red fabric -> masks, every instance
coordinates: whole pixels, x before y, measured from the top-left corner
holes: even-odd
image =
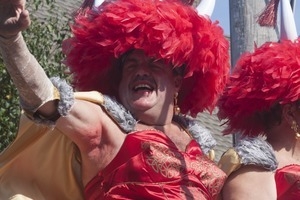
[[[131,133],[127,136],[122,147],[117,155],[110,164],[93,179],[89,183],[85,189],[85,196],[87,200],[130,199],[154,199],[158,200],[175,199],[189,199],[206,200],[215,199],[221,188],[225,180],[226,175],[210,160],[203,154],[197,142],[193,139],[187,147],[185,152],[180,152],[168,137],[164,133],[152,130]]]
[[[277,170],[275,174],[275,177],[277,189],[277,199],[280,200],[299,200],[300,198],[300,165],[289,165]]]
[[[163,60],[174,65],[174,67],[180,67],[186,64],[185,78],[181,89],[178,95],[178,104],[184,114],[188,113],[195,117],[200,112],[204,110],[212,111],[221,92],[222,92],[229,73],[229,43],[223,34],[223,30],[218,24],[203,16],[199,16],[194,8],[179,1],[169,0],[117,0],[113,1],[105,1],[97,10],[89,10],[76,16],[75,21],[72,27],[73,37],[63,42],[63,51],[66,55],[65,64],[69,67],[74,79],[73,83],[77,90],[84,90],[86,91],[95,90],[108,95],[119,97],[115,87],[118,83],[119,75],[121,72],[112,71],[112,66],[116,66],[117,60],[125,53],[133,49],[142,49],[148,56]]]

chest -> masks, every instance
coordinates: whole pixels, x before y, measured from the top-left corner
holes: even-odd
[[[165,133],[165,134],[179,150],[179,151],[185,152],[188,145],[191,141],[192,139],[190,135],[189,135],[184,131],[179,131],[175,132]]]
[[[201,177],[202,167],[200,166],[206,166],[207,164],[211,164],[211,161],[203,154],[199,145],[195,140],[192,140],[185,145],[185,151],[180,151],[175,143],[174,143],[164,134],[156,130],[144,130],[130,133],[126,138],[122,146],[117,154],[114,158],[102,172],[103,175],[112,174],[111,170],[116,171],[114,172],[119,174],[113,177],[122,177],[122,180],[126,179],[128,181],[147,181],[144,179],[149,179],[163,182],[175,180],[183,174],[181,173],[193,174]]]
[[[147,130],[152,130],[157,132],[160,134],[165,136],[169,143],[172,143],[179,151],[184,152],[189,144],[193,138],[192,137],[187,130],[178,125],[171,124],[171,125],[166,127],[154,126],[155,127],[145,125],[143,124],[137,124],[136,126],[136,130],[145,130],[147,133]]]
[[[113,160],[109,163],[107,167],[101,171],[95,179],[97,181],[97,191],[101,191],[105,195],[109,195],[115,192],[120,195],[120,187],[127,191],[122,191],[123,196],[126,194],[131,195],[132,194],[140,196],[142,194],[135,194],[136,189],[139,185],[142,188],[138,191],[145,189],[153,195],[153,191],[159,191],[159,196],[167,192],[171,192],[170,188],[178,187],[174,194],[179,195],[181,188],[189,188],[189,191],[194,191],[193,198],[202,193],[198,191],[207,191],[213,194],[218,193],[225,178],[225,174],[215,166],[216,165],[203,154],[199,145],[194,139],[186,147],[186,151],[182,152],[178,149],[174,143],[164,134],[155,130],[144,130],[133,132],[128,134],[120,150]],[[185,199],[183,198],[171,198],[174,199]],[[161,198],[165,200],[170,198]],[[100,184],[102,188],[98,188]]]

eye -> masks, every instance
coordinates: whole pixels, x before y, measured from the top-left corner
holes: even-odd
[[[123,67],[123,71],[130,71],[134,70],[137,66],[136,62],[128,62],[124,63]]]
[[[151,69],[157,71],[161,71],[165,69],[165,64],[161,61],[153,61],[152,63],[151,61],[150,67],[151,65]]]

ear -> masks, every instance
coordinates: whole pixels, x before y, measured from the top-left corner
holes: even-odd
[[[295,105],[291,104],[286,104],[282,106],[282,120],[284,120],[291,125],[292,123],[295,119],[295,109],[296,111]]]

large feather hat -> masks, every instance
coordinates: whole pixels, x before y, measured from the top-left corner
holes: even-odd
[[[96,90],[106,94],[119,97],[116,89],[121,73],[115,70],[122,55],[133,49],[142,49],[146,55],[158,59],[162,59],[176,67],[185,66],[183,85],[179,92],[178,103],[182,113],[194,116],[205,109],[212,111],[220,94],[223,90],[229,71],[229,44],[223,33],[223,29],[215,22],[210,21],[209,13],[198,14],[203,8],[203,4],[196,9],[187,3],[174,0],[112,0],[99,3],[93,1],[94,5],[85,2],[85,6],[74,16],[74,23],[71,27],[73,36],[63,42],[63,51],[66,55],[65,64],[69,67],[74,79],[73,83],[76,90]],[[215,2],[212,0],[202,0],[202,2]]]

